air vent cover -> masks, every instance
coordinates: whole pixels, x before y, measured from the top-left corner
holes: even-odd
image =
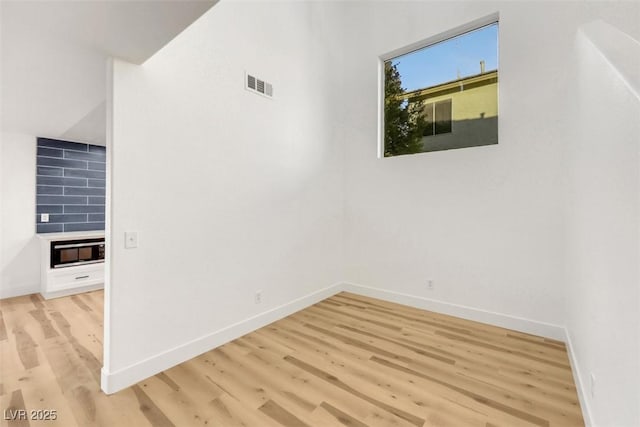
[[[261,95],[271,98],[273,97],[273,88],[272,84],[265,81],[255,76],[251,75],[247,73],[245,81],[245,88],[250,91],[255,93]]]

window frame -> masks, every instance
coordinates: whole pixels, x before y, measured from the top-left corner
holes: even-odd
[[[499,11],[477,19],[448,30],[398,49],[393,50],[378,57],[378,122],[377,155],[378,159],[394,158],[407,156],[384,156],[384,114],[385,96],[384,92],[385,82],[385,62],[395,58],[430,46],[495,23],[499,24]],[[498,46],[499,46],[500,31],[498,32]],[[500,51],[498,47],[498,57],[500,56]]]

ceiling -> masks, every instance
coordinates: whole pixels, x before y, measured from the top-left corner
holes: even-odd
[[[217,0],[189,0],[173,1],[155,0],[133,1],[120,0],[102,1],[91,0],[75,1],[44,0],[40,1],[0,0],[0,108],[2,131],[105,145],[105,126],[106,73],[107,59],[114,56],[140,65],[215,4]]]

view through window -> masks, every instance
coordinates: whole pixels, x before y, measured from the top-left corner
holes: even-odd
[[[448,39],[390,59],[384,62],[384,157],[486,145],[498,144],[498,23],[496,22]]]

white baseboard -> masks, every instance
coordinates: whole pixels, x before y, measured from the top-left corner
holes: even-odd
[[[522,332],[549,338],[562,341],[566,340],[565,329],[561,326],[504,314],[436,300],[413,295],[406,294],[350,283],[343,283],[342,290],[354,293],[431,311],[489,324]]]
[[[40,284],[23,285],[10,287],[4,285],[0,287],[0,299],[4,299],[27,295],[38,293],[40,290]]]
[[[574,350],[570,334],[568,329],[564,328],[565,336],[565,341],[572,371],[583,416],[585,427],[591,427],[595,425],[593,421],[592,413],[587,396],[587,380],[583,381],[583,379]]]
[[[342,287],[344,291],[427,310],[502,327],[558,340],[565,342],[585,424],[586,427],[591,427],[595,425],[593,421],[592,413],[587,396],[587,382],[581,374],[569,332],[565,327],[518,317],[430,299],[351,283],[344,283]]]
[[[165,370],[262,327],[292,314],[344,290],[342,284],[338,283],[277,307],[194,340],[114,372],[107,372],[103,366],[101,374],[101,386],[103,391],[108,394],[114,393]]]
[[[340,292],[345,291],[445,314],[567,342],[576,380],[586,419],[591,417],[583,397],[580,378],[570,345],[569,337],[564,327],[537,321],[416,296],[350,283],[338,283],[267,311],[171,349],[111,373],[102,368],[102,390],[108,394],[114,393],[149,377],[278,320],[305,308]]]
[[[58,298],[72,295],[80,293],[93,291],[95,290],[104,289],[104,283],[100,283],[96,284],[79,287],[76,287],[59,291],[47,292],[40,291],[40,293],[44,299],[48,300],[49,299]]]

